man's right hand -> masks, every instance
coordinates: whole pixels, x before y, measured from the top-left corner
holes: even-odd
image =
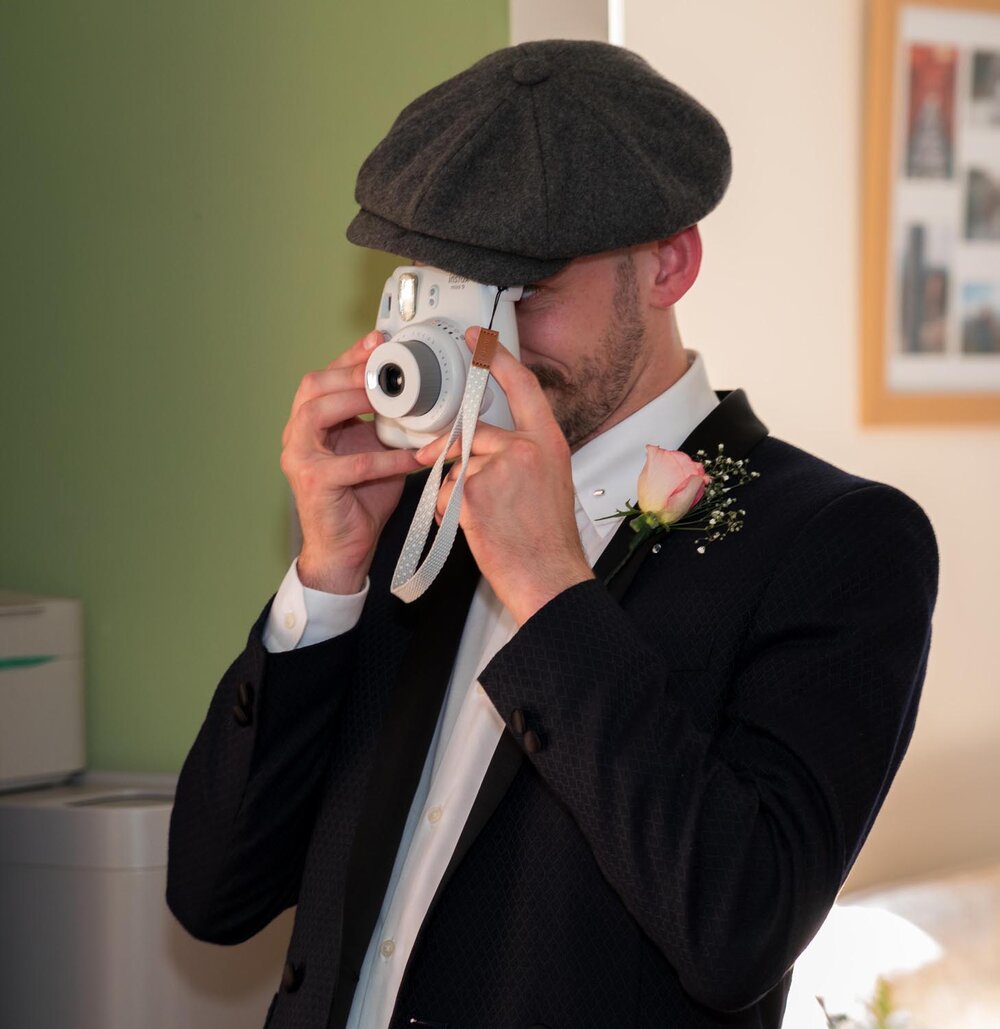
[[[364,583],[380,533],[401,496],[405,474],[422,468],[411,450],[390,450],[377,439],[373,422],[362,420],[359,415],[373,412],[364,388],[364,368],[372,350],[384,339],[379,331],[369,332],[323,370],[307,373],[297,390],[282,438],[281,466],[294,492],[303,538],[302,550],[298,558],[298,576],[304,586],[332,593],[348,594],[358,592]]]

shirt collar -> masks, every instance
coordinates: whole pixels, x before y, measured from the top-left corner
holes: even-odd
[[[621,524],[615,519],[602,520],[636,499],[637,480],[646,460],[645,444],[651,444],[674,451],[720,401],[709,385],[704,361],[699,352],[685,349],[688,362],[687,371],[665,391],[628,417],[586,444],[571,456],[574,485],[581,505],[601,537],[608,537]]]

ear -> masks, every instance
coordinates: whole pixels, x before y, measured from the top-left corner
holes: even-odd
[[[697,225],[693,225],[667,238],[653,244],[652,251],[655,261],[655,278],[649,295],[650,303],[657,308],[670,308],[681,299],[697,278],[702,258],[702,245]]]

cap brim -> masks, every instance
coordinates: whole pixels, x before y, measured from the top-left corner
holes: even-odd
[[[544,260],[506,253],[413,232],[362,209],[351,222],[346,233],[348,240],[355,244],[396,254],[414,260],[418,260],[484,284],[503,286],[525,285],[553,275],[570,262],[572,258]]]

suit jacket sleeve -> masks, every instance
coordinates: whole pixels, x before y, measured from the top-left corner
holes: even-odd
[[[489,665],[480,679],[502,715],[521,709],[544,745],[529,760],[574,816],[602,872],[696,1000],[720,1011],[750,1006],[779,981],[821,923],[857,854],[909,739],[926,662],[937,576],[934,535],[920,507],[894,488],[874,483],[828,501],[791,539],[763,592],[729,679],[717,732],[700,730],[672,694],[670,672],[633,619],[656,620],[656,610],[623,610],[596,580],[569,589],[536,613]],[[741,547],[739,536],[716,546]]]
[[[330,727],[351,680],[357,640],[357,628],[321,644],[284,653],[268,654],[260,637],[268,616],[269,603],[251,631],[246,648],[226,672],[215,691],[205,720],[180,773],[170,827],[166,902],[180,922],[194,937],[222,944],[239,943],[255,934],[297,899],[307,845],[315,817],[328,758]]]

